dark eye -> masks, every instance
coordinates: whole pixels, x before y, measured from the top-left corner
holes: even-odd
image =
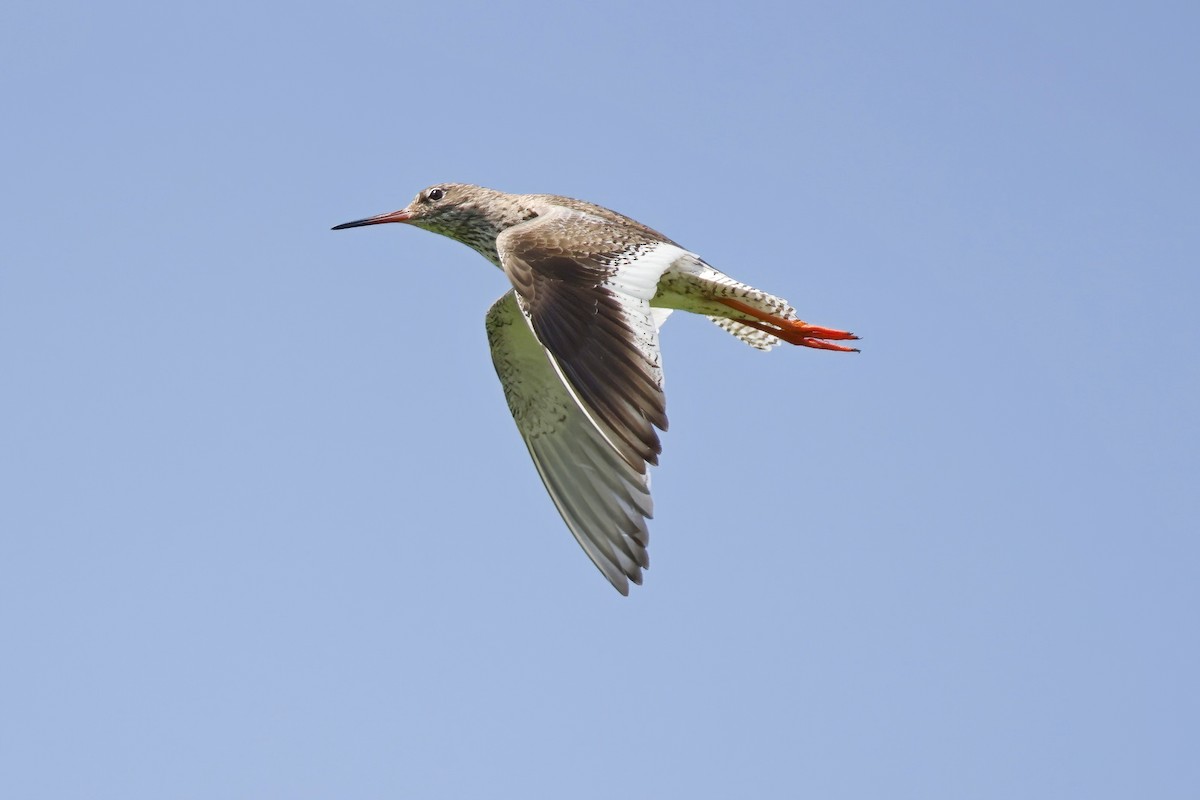
[[[445,197],[445,190],[439,187],[436,187],[429,190],[427,194],[428,200],[434,202],[439,201]]]

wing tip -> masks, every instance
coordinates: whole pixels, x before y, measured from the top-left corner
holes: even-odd
[[[618,573],[614,575],[602,569],[601,570],[606,578],[619,594],[627,598],[630,593],[630,580],[634,584],[640,586],[643,584],[643,575],[641,569],[633,570],[632,574]]]

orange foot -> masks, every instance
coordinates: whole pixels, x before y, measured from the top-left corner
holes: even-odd
[[[737,319],[741,323],[773,335],[786,342],[811,348],[845,352],[859,352],[858,348],[842,346],[824,340],[857,340],[859,337],[850,332],[808,324],[801,320],[789,320],[767,313],[734,299],[728,298],[714,298],[720,303],[752,318],[748,319]]]

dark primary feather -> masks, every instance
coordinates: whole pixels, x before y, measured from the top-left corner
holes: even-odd
[[[641,584],[643,569],[649,566],[647,548],[649,537],[646,521],[654,511],[644,463],[630,464],[626,457],[612,447],[600,428],[593,424],[570,395],[516,301],[515,290],[511,290],[492,306],[487,317],[487,331],[493,359],[510,410],[541,478],[567,526],[593,562],[622,594],[628,594],[628,580]]]
[[[648,302],[618,293],[605,284],[644,236],[639,230],[616,242],[611,224],[583,213],[529,221],[509,229],[500,239],[501,261],[520,297],[539,341],[552,353],[567,380],[589,412],[614,434],[631,465],[645,461],[655,465],[662,446],[654,427],[666,430],[665,398],[659,383],[657,364],[647,362],[633,325],[650,324]],[[568,251],[563,240],[569,236],[572,249]]]

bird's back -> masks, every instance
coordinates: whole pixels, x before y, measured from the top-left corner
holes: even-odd
[[[661,233],[629,217],[597,204],[564,196],[545,194],[524,195],[533,204],[545,204],[560,206],[579,211],[598,217],[622,229],[627,238],[647,241],[661,241],[668,244],[677,244]]]

